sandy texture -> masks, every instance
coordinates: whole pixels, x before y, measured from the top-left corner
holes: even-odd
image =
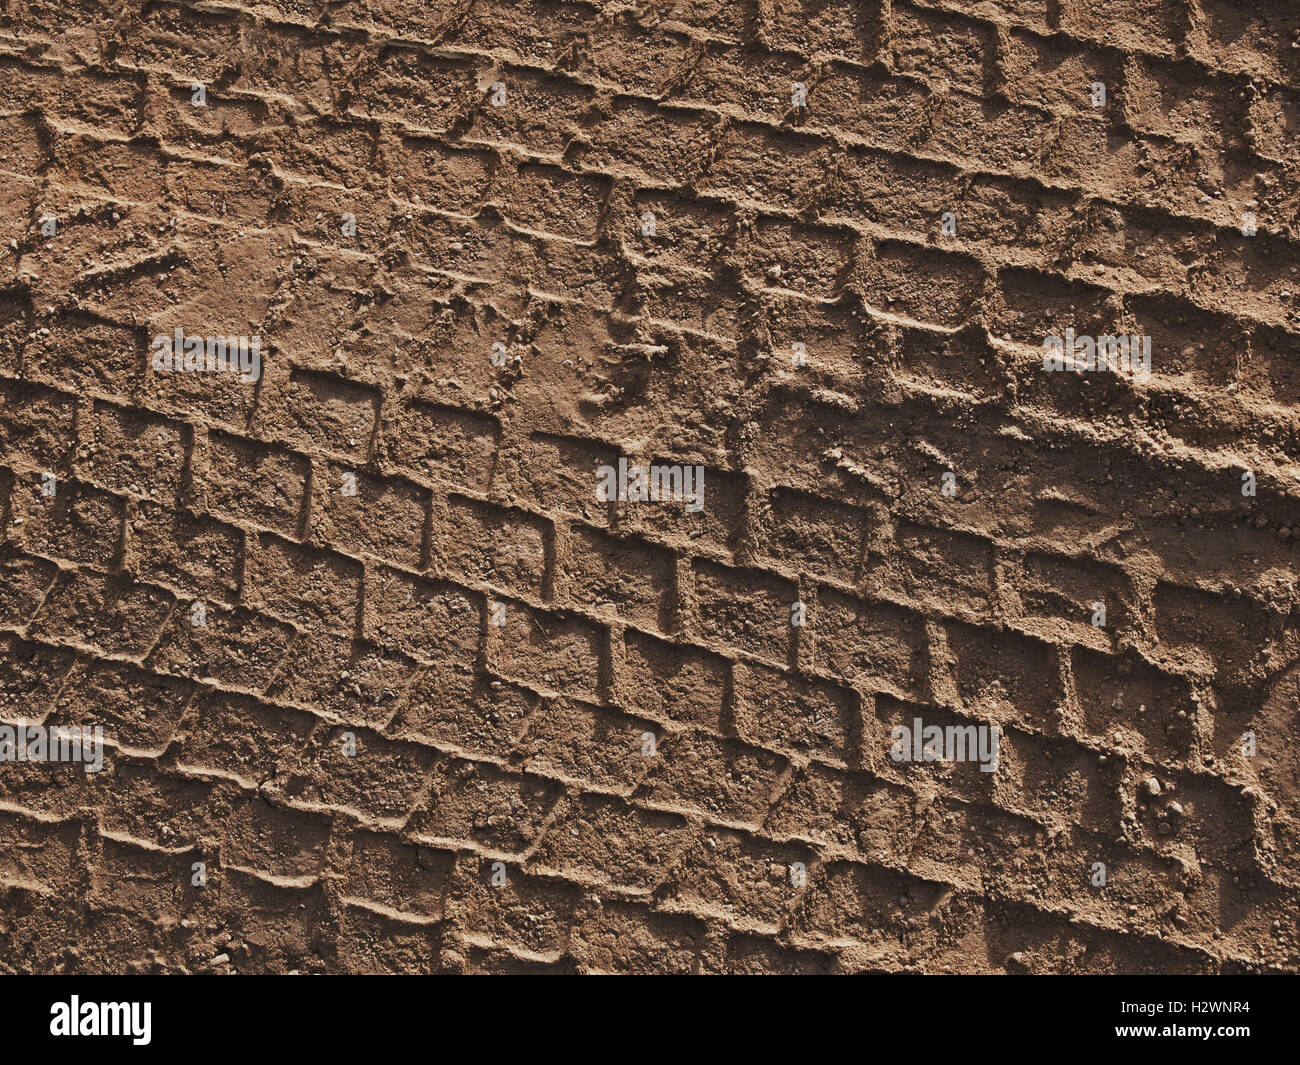
[[[610,3],[405,1],[209,3],[12,0],[0,21],[0,723],[104,727],[105,765],[0,762],[0,969],[8,971],[1208,972],[1300,969],[1300,635],[1296,624],[1300,457],[1300,10],[1284,0],[929,0]],[[1151,375],[1044,372],[1043,340],[1065,331],[1151,338]],[[705,503],[596,501],[597,469],[622,459],[703,467]],[[894,761],[890,729],[914,722],[1001,727],[999,764]],[[156,369],[151,345],[176,333],[259,338],[261,377]]]

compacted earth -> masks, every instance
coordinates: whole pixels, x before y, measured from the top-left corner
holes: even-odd
[[[688,0],[656,2],[9,0],[0,19],[0,972],[1210,973],[1300,971],[1300,10],[1286,0]]]

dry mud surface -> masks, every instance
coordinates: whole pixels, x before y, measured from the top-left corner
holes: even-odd
[[[1300,526],[1300,11],[1286,0],[934,0],[587,3],[9,0],[0,14],[0,717],[5,725],[104,727],[104,764],[0,761],[0,970],[44,972],[1256,972],[1300,969],[1300,657],[1296,580]],[[704,467],[705,504],[596,501],[597,468],[620,459]],[[999,763],[894,761],[890,729],[915,721],[1000,726]],[[261,377],[155,369],[152,340],[184,332],[261,338]],[[1149,336],[1152,374],[1044,372],[1045,336]]]

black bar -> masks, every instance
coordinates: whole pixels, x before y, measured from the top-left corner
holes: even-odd
[[[866,1052],[884,1052],[887,1038],[931,1052],[993,1050],[1019,1057],[1082,1049],[1201,1050],[1216,1057],[1276,1044],[1283,1038],[1297,985],[1288,977],[1229,976],[1000,978],[874,976],[844,984],[828,996],[826,986],[782,980],[783,987],[751,980],[747,989],[708,993],[636,981],[590,982],[578,993],[512,980],[509,987],[416,978],[325,977],[320,979],[135,976],[12,977],[0,983],[6,994],[5,1047],[10,1051],[115,1048],[128,1055],[158,1052],[216,1053],[216,1044],[253,1051],[329,1052],[333,1059],[353,1049],[373,1054],[381,1048],[423,1043],[429,1056],[440,1056],[468,1037],[480,1041],[478,1053],[516,1052],[529,1029],[540,1033],[534,1051],[564,1041],[566,1052],[590,1043],[594,1049],[688,1042],[693,1057],[709,1046],[732,1052],[750,1043],[771,1053],[826,1053],[842,1039]],[[83,1018],[105,1016],[86,1004],[129,1003],[149,1006],[147,1044],[134,1036],[51,1035],[75,996]]]

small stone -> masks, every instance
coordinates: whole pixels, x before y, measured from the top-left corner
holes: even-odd
[[[1146,794],[1152,797],[1158,796],[1162,790],[1159,781],[1154,777],[1149,777],[1143,783],[1143,787]]]

